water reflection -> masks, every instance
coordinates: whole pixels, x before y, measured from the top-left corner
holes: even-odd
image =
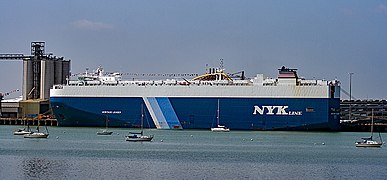
[[[386,179],[387,175],[386,167],[387,161],[386,148],[371,149],[365,148],[358,149],[353,146],[354,138],[361,137],[363,133],[352,132],[346,133],[300,132],[253,132],[237,131],[215,134],[208,131],[199,130],[169,131],[152,131],[158,139],[150,143],[127,143],[123,135],[127,133],[129,129],[118,129],[113,131],[120,133],[107,137],[96,136],[96,128],[78,128],[59,127],[53,128],[51,133],[60,138],[50,138],[42,140],[28,140],[10,134],[15,126],[0,126],[0,180],[7,179],[145,179],[371,179]]]
[[[22,162],[22,169],[24,173],[25,178],[41,179],[43,178],[54,177],[63,175],[64,170],[67,169],[65,167],[64,161],[57,160],[53,160],[42,158],[27,158],[29,159],[24,159]]]

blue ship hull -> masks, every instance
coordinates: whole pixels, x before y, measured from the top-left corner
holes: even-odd
[[[144,127],[168,129],[208,129],[216,125],[217,98],[157,97],[150,98],[132,97],[51,97],[50,100],[52,108],[60,126],[105,126],[105,121],[107,117],[109,121],[109,126],[118,127],[140,127],[141,121],[141,104],[146,104]],[[338,130],[339,126],[339,116],[340,100],[337,98],[219,98],[220,102],[220,124],[224,125],[233,130]]]

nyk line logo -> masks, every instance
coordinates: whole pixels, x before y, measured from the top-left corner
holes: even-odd
[[[288,106],[254,106],[254,109],[253,114],[256,115],[257,113],[261,115],[291,115],[300,116],[302,115],[302,111],[287,111]]]

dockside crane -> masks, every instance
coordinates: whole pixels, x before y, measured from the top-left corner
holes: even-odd
[[[19,89],[14,89],[14,90],[4,93],[0,92],[0,100],[5,100],[3,99],[6,95],[7,96],[11,94],[19,91]]]
[[[0,60],[9,60],[13,61],[17,60],[30,61],[32,65],[32,88],[26,91],[30,91],[33,87],[36,90],[31,93],[31,99],[38,99],[40,94],[40,86],[39,88],[40,80],[40,73],[41,69],[40,62],[44,57],[50,56],[45,54],[45,42],[31,42],[31,55],[17,54],[10,54],[12,53],[4,54],[0,54]]]
[[[0,92],[0,117],[2,117],[2,100],[4,100],[4,96],[5,97],[11,94],[19,91],[19,89],[14,89],[14,90],[4,93]]]
[[[45,99],[47,96],[47,87],[43,87],[40,85],[50,86],[54,83],[62,84],[64,78],[61,76],[69,76],[69,65],[67,69],[60,69],[60,72],[67,72],[60,75],[60,78],[56,75],[61,73],[55,73],[54,70],[50,70],[48,73],[54,72],[53,74],[50,74],[56,82],[48,81],[50,82],[44,82],[45,78],[41,78],[47,76],[46,70],[50,64],[46,64],[41,62],[54,61],[64,61],[64,57],[55,57],[52,53],[46,54],[45,51],[45,42],[36,41],[31,43],[31,55],[26,55],[19,53],[14,53],[0,54],[0,61],[23,61],[23,88],[22,92],[24,100],[31,99]],[[55,66],[54,64],[55,71],[57,70]],[[30,94],[27,96],[28,92]]]

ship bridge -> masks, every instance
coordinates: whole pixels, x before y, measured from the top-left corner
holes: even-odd
[[[224,74],[224,69],[220,69],[210,68],[208,72],[202,75],[196,77],[191,80],[196,81],[196,80],[203,81],[207,81],[224,80],[232,81],[234,80],[230,77],[225,73]]]

